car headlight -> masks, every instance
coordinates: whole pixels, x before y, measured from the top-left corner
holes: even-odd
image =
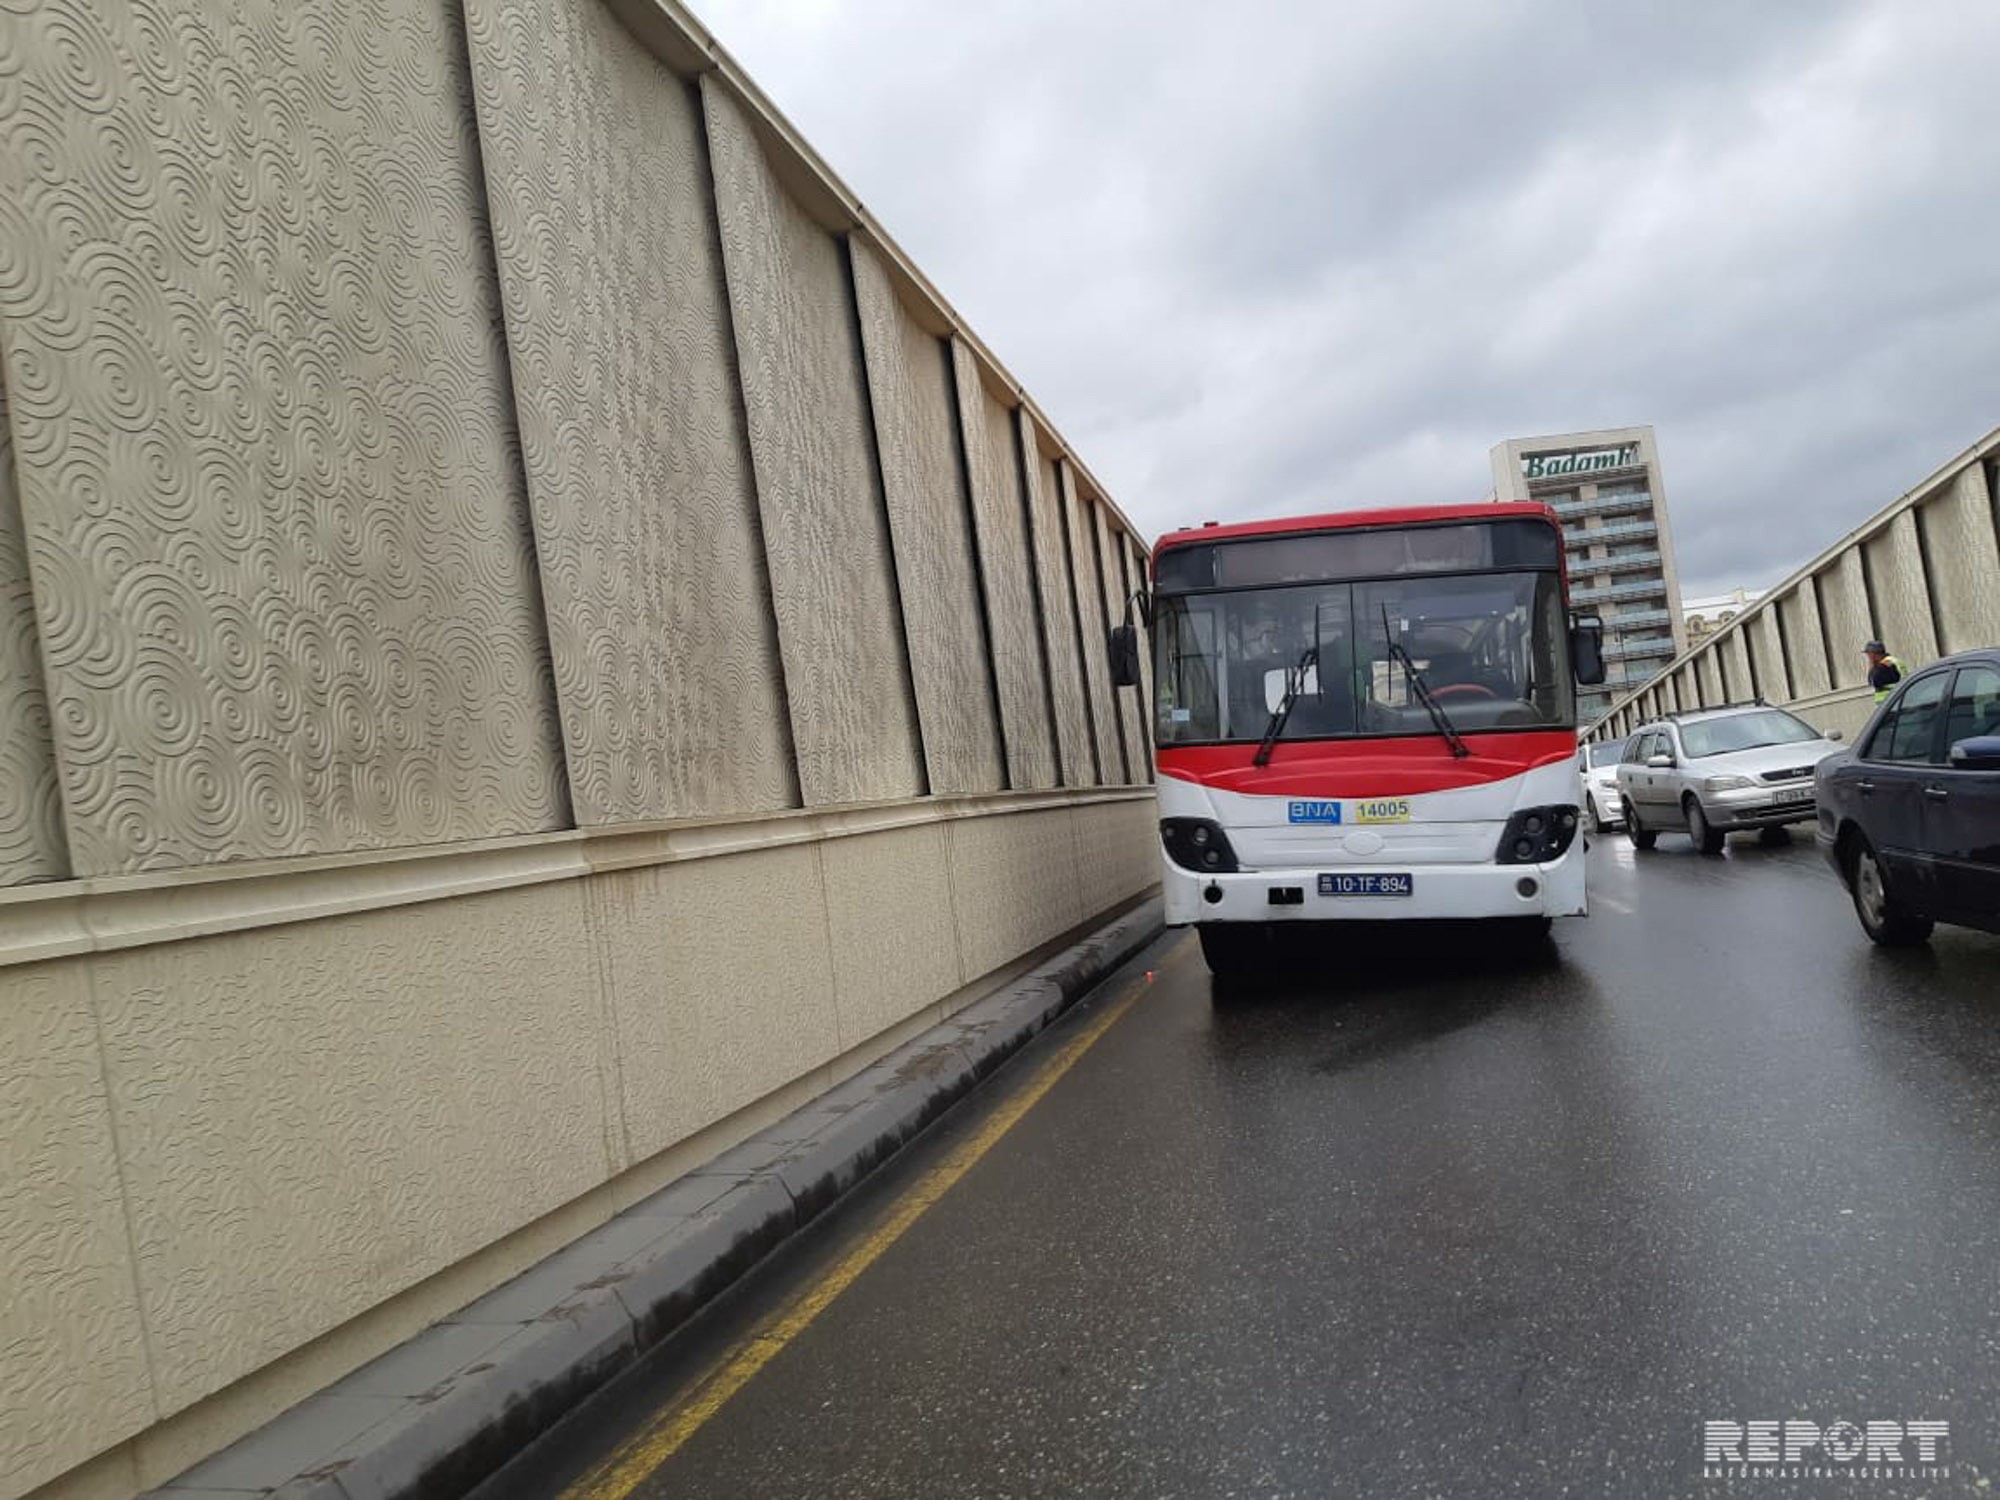
[[[1739,775],[1722,775],[1707,778],[1704,782],[1704,790],[1711,792],[1722,792],[1747,789],[1757,784],[1750,778]]]

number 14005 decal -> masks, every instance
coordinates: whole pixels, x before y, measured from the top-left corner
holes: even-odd
[[[1364,824],[1371,823],[1395,823],[1411,821],[1411,801],[1407,798],[1363,800],[1357,804],[1356,822]]]

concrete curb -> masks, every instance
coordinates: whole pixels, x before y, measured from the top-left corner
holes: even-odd
[[[875,1063],[844,1083],[156,1490],[156,1500],[457,1500],[882,1165],[1024,1043],[1160,933],[1163,912],[1156,896]]]

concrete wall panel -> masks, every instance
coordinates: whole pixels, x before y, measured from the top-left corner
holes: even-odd
[[[1866,662],[1861,650],[1865,642],[1876,634],[1879,627],[1871,617],[1859,551],[1849,549],[1815,578],[1826,627],[1826,636],[1833,657],[1828,666],[1836,688],[1864,685],[1866,678]]]
[[[567,800],[486,239],[456,0],[357,0],[338,6],[107,7],[80,49],[73,6],[17,11],[5,23],[8,149],[0,152],[0,337],[74,870],[91,875],[245,858],[534,832],[562,824]]]
[[[1004,818],[974,818],[946,825],[952,888],[964,971],[973,975],[987,973],[1058,935],[1072,925],[1082,889],[1070,809],[1056,808]]]
[[[740,106],[710,74],[702,84],[732,314],[803,800],[811,806],[917,796],[923,773],[884,510],[877,480],[848,268],[842,245],[810,217],[782,186]]]
[[[1135,781],[1151,783],[1152,779],[1152,724],[1156,713],[1152,657],[1147,632],[1141,628],[1140,683],[1132,691],[1133,721],[1142,749]],[[1129,533],[1123,533],[1126,589],[1130,592],[1150,587],[1150,578],[1146,555],[1140,543]]]
[[[69,873],[67,847],[63,832],[47,702],[24,535],[15,482],[6,386],[0,382],[0,886],[63,878]]]
[[[1874,624],[1882,639],[1907,667],[1915,668],[1939,656],[1931,613],[1929,595],[1914,511],[1904,509],[1883,532],[1863,545],[1862,552],[1872,582],[1877,614]]]
[[[952,343],[958,410],[971,489],[1010,784],[1017,789],[1054,787],[1057,781],[1057,762],[1045,675],[1032,560],[1011,409],[985,389],[970,347],[955,338]]]
[[[817,849],[802,845],[615,874],[593,894],[591,909],[616,1033],[623,1129],[629,1160],[643,1160],[831,1059],[839,1050],[830,981],[832,966],[823,878]],[[746,941],[746,914],[754,914],[755,941]]]
[[[1074,810],[1073,822],[1078,880],[1083,890],[1102,892],[1109,900],[1136,896],[1158,882],[1161,856],[1156,804],[1150,799],[1089,805]]]
[[[1781,637],[1780,618],[1777,607],[1767,603],[1755,613],[1746,628],[1754,632],[1759,684],[1759,690],[1772,702],[1783,702],[1793,696],[1794,689],[1787,668],[1787,657]]]
[[[102,1079],[87,962],[66,960],[0,972],[0,1142],[4,1142],[0,1204],[0,1411],[0,1495],[22,1494],[147,1425],[155,1416],[120,1189],[110,1114]]]
[[[1099,785],[1119,784],[1125,779],[1115,701],[1108,666],[1107,620],[1101,573],[1096,559],[1094,505],[1078,492],[1074,469],[1065,461],[1057,466],[1060,490],[1070,546],[1070,561],[1080,627],[1087,696],[1092,726]]]
[[[830,841],[819,846],[830,944],[837,1051],[843,1052],[877,1035],[980,976],[966,973],[961,965],[945,828],[934,825]],[[894,924],[884,925],[884,912],[895,912]]]
[[[563,883],[114,953],[93,968],[158,1403],[163,1414],[180,1409],[560,1205],[610,1172],[592,960],[579,885]]]
[[[1095,531],[1095,542],[1110,625],[1124,622],[1129,595],[1121,553],[1119,528],[1110,520],[1105,506],[1093,504],[1091,509]],[[1123,782],[1138,783],[1148,780],[1144,732],[1138,718],[1138,705],[1134,689],[1128,688],[1108,689],[1119,732],[1123,761]]]
[[[1024,410],[1017,413],[1021,444],[1030,461],[1026,472],[1040,615],[1044,625],[1063,785],[1088,786],[1096,782],[1081,649],[1066,556],[1065,524],[1054,461],[1039,450],[1031,420]]]
[[[1776,605],[1792,670],[1793,692],[1801,696],[1810,696],[1831,691],[1834,685],[1826,652],[1825,633],[1821,624],[1819,591],[1812,577],[1802,578],[1793,591],[1777,600]]]
[[[898,299],[878,254],[857,238],[849,241],[879,453],[931,790],[939,795],[997,790],[1006,782],[980,610],[976,559],[958,451],[954,386],[947,345],[924,329]]]
[[[1698,703],[1704,707],[1716,707],[1728,702],[1728,694],[1722,678],[1720,659],[1711,649],[1695,659],[1694,670]]]
[[[697,106],[690,87],[641,49],[599,0],[467,0],[471,53],[522,442],[576,817],[585,826],[767,810],[797,804],[790,736]]]
[[[1726,680],[1724,701],[1747,701],[1756,695],[1757,690],[1753,684],[1748,651],[1746,627],[1740,625],[1730,631],[1720,643],[1716,653],[1723,667]]]
[[[1941,618],[1942,648],[1946,653],[2000,643],[2000,545],[1996,545],[1994,507],[1988,495],[1982,465],[1968,465],[1943,494],[1923,505],[1922,524],[1928,541],[1927,552]]]

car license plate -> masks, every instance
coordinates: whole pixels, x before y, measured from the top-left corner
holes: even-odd
[[[1413,895],[1413,877],[1410,873],[1323,874],[1318,875],[1318,892],[1320,896],[1341,897],[1408,897]]]
[[[1797,804],[1811,802],[1814,798],[1814,790],[1810,787],[1799,787],[1781,790],[1775,793],[1772,800],[1774,805]]]

